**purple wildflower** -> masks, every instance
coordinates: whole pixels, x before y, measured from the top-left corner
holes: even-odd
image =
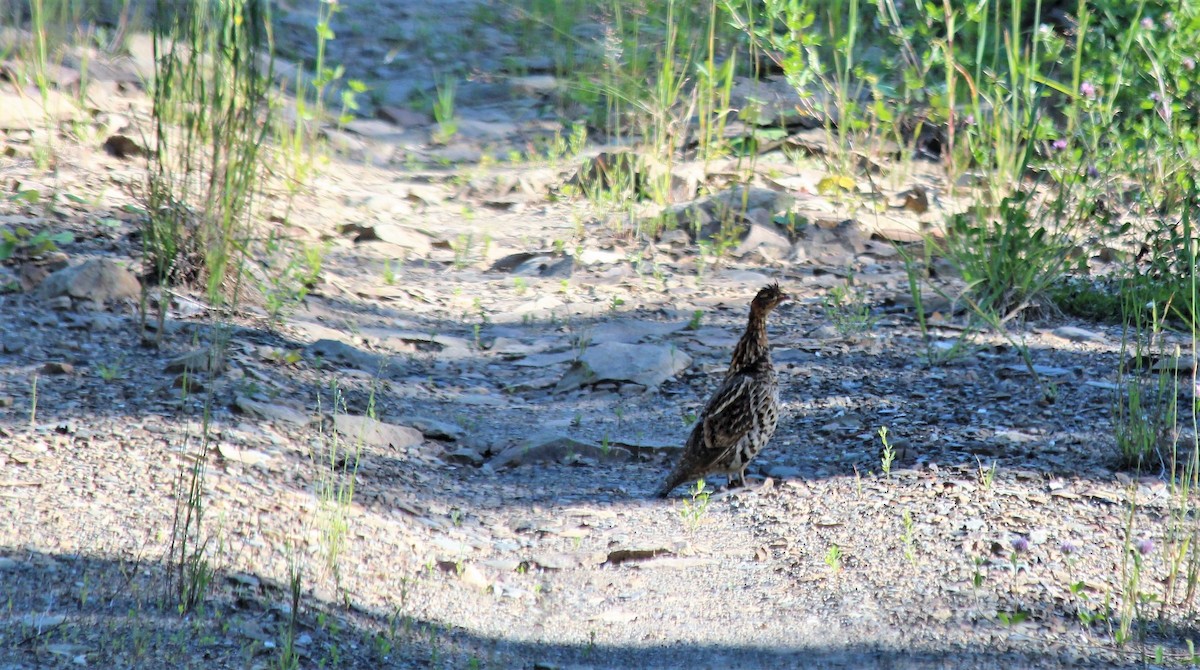
[[[1011,541],[1011,545],[1015,553],[1020,554],[1029,550],[1030,544],[1028,539],[1023,536],[1017,536]]]
[[[1139,554],[1143,556],[1147,556],[1153,552],[1155,548],[1154,542],[1152,540],[1143,538],[1139,540],[1135,543],[1135,547]]]
[[[1060,551],[1065,555],[1069,556],[1074,554],[1079,550],[1072,542],[1068,540],[1064,540],[1060,545]]]
[[[1161,99],[1158,92],[1151,92],[1148,97],[1152,101],[1157,102]]]
[[[1148,31],[1151,31],[1155,29],[1155,23],[1150,17],[1146,17],[1141,20],[1140,24],[1142,28]]]
[[[1067,141],[1061,138],[1054,141],[1051,146],[1056,151],[1061,151],[1066,149],[1068,145]]]
[[[1189,71],[1194,71],[1196,66],[1196,62],[1195,58],[1191,57],[1186,57],[1182,59],[1181,63],[1184,68]]]
[[[1096,88],[1092,83],[1085,81],[1080,84],[1080,93],[1084,98],[1089,99],[1094,98],[1096,94]]]
[[[1086,172],[1088,177],[1094,179],[1098,178],[1100,175],[1098,168],[1094,165],[1089,165]]]

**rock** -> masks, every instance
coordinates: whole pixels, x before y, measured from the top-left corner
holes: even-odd
[[[432,121],[427,114],[406,108],[389,105],[382,105],[379,110],[379,116],[383,119],[388,121],[400,127],[423,127],[429,125]]]
[[[491,265],[490,270],[496,272],[507,272],[519,276],[532,276],[552,278],[565,278],[570,277],[574,269],[575,262],[573,257],[568,254],[560,255],[549,252],[520,252],[503,257]]]
[[[1103,341],[1104,337],[1102,334],[1081,328],[1072,326],[1065,326],[1053,329],[1052,334],[1058,337],[1074,342],[1097,341]]]
[[[411,426],[421,432],[426,438],[439,439],[454,441],[463,436],[463,429],[458,425],[422,416],[406,415],[396,419],[401,423]]]
[[[254,466],[266,463],[272,458],[269,455],[263,452],[252,449],[245,449],[222,442],[217,445],[218,453],[226,460],[241,463],[248,466]]]
[[[145,150],[135,141],[124,135],[117,134],[108,137],[105,141],[102,148],[109,154],[115,157],[124,159],[126,158],[142,156],[146,154]]]
[[[472,342],[464,338],[427,332],[420,332],[374,328],[363,328],[359,331],[365,336],[376,338],[377,345],[381,348],[400,352],[417,351],[436,354],[440,357],[458,359],[473,355]]]
[[[513,90],[518,93],[524,95],[548,95],[554,93],[558,86],[558,81],[556,77],[546,74],[541,75],[535,75],[511,77],[509,83]]]
[[[637,319],[623,319],[614,321],[605,321],[594,328],[590,334],[591,344],[599,344],[605,342],[611,342],[636,343],[646,339],[659,338],[682,330],[687,326],[687,322],[660,322]]]
[[[619,342],[604,342],[589,347],[563,376],[556,389],[561,392],[604,381],[615,381],[632,382],[654,389],[669,378],[686,369],[691,363],[691,357],[673,346],[650,344],[630,344]]]
[[[350,345],[340,341],[331,339],[321,339],[309,345],[305,349],[308,355],[321,358],[335,363],[352,367],[371,373],[378,372],[386,362],[386,358],[360,350]]]
[[[247,414],[270,420],[301,426],[309,425],[311,418],[307,413],[295,408],[280,404],[260,402],[238,395],[234,401],[234,406],[238,409]]]
[[[97,302],[121,299],[135,300],[141,295],[141,286],[134,274],[117,262],[107,258],[96,258],[55,272],[46,277],[38,288],[38,296],[43,299],[50,299],[64,296]]]
[[[355,133],[362,136],[374,139],[382,139],[402,135],[404,131],[403,129],[386,121],[378,119],[353,119],[346,124],[345,128],[351,132]]]
[[[459,82],[454,88],[454,98],[456,105],[462,108],[480,107],[502,103],[514,97],[514,92],[508,83],[478,80]]]
[[[578,557],[569,554],[561,553],[544,553],[532,557],[532,562],[544,570],[560,570],[571,569],[579,566],[581,562]]]
[[[758,223],[753,223],[741,243],[733,253],[734,257],[740,257],[754,250],[758,250],[770,259],[780,259],[786,257],[792,249],[792,245],[788,238],[773,225],[765,225]]]
[[[74,368],[71,364],[64,362],[48,362],[43,365],[41,369],[44,374],[58,375],[63,374],[74,374]]]
[[[483,464],[484,460],[482,456],[475,450],[467,448],[460,448],[442,455],[442,460],[446,462],[464,465],[478,466]]]
[[[528,343],[516,338],[499,336],[489,342],[484,344],[484,348],[495,354],[510,356],[524,356],[544,352],[552,346],[554,340],[544,339]]]
[[[554,434],[541,434],[503,451],[489,461],[489,465],[494,468],[514,467],[531,463],[564,462],[585,458],[603,462],[626,462],[632,459],[632,454],[624,448],[612,446],[605,447],[591,443],[579,441],[566,436]]]
[[[639,615],[628,610],[617,608],[611,608],[589,618],[588,620],[591,621],[609,624],[626,624],[638,619]]]
[[[891,206],[898,208],[906,209],[918,214],[922,214],[929,210],[929,199],[925,188],[919,185],[914,185],[912,188],[897,194],[898,203]]]
[[[349,440],[354,441],[362,440],[365,445],[379,448],[390,447],[397,449],[406,449],[420,444],[425,440],[421,432],[411,427],[385,423],[369,417],[343,414],[336,414],[333,419],[334,429]]]
[[[432,249],[432,242],[428,236],[416,230],[395,224],[380,224],[372,226],[357,224],[345,224],[340,229],[341,233],[353,235],[355,242],[381,241],[410,249],[419,255],[427,255]]]
[[[335,153],[351,157],[357,159],[363,157],[367,144],[363,139],[356,135],[340,130],[333,128],[325,128],[324,132],[329,146],[333,149]]]
[[[791,260],[795,262],[807,262],[834,267],[844,267],[852,263],[854,259],[865,251],[867,236],[854,221],[845,220],[838,222],[826,222],[810,224],[801,228],[798,233],[796,241],[792,248]]]
[[[694,239],[710,240],[715,237],[728,235],[732,227],[742,226],[739,241],[745,239],[752,224],[768,222],[775,214],[788,210],[794,202],[793,197],[770,189],[740,186],[696,200],[669,207],[662,216],[675,222],[675,227],[688,233]]]
[[[479,568],[472,564],[466,563],[459,574],[460,580],[465,584],[481,590],[487,590],[490,586],[490,582]]]
[[[768,468],[765,474],[770,478],[779,480],[794,479],[798,478],[803,474],[799,468],[788,466],[777,466],[779,465]]]
[[[189,373],[176,375],[172,382],[172,387],[183,390],[187,393],[199,393],[205,390],[205,385]]]
[[[663,556],[669,556],[673,554],[672,550],[666,547],[633,547],[631,548],[620,548],[611,550],[607,555],[605,563],[610,566],[615,566],[628,562],[632,562],[649,560]]]
[[[762,127],[800,126],[807,128],[815,128],[822,125],[825,115],[817,110],[831,110],[827,94],[823,89],[804,91],[804,96],[783,77],[748,77],[740,76],[734,78],[731,93],[731,108],[738,110],[737,119]]]
[[[687,232],[678,228],[673,228],[662,232],[659,237],[659,243],[670,246],[686,246],[690,244],[691,240]]]
[[[658,439],[639,435],[635,437],[617,437],[612,440],[611,444],[628,448],[636,454],[644,451],[663,452],[679,450],[683,448],[686,435],[681,435],[679,439]]]
[[[81,113],[75,105],[71,97],[52,89],[47,91],[45,105],[38,94],[17,96],[5,95],[4,102],[0,107],[0,129],[10,131],[37,131],[45,128],[48,120],[71,120],[81,118]]]
[[[510,122],[494,122],[464,118],[458,120],[457,136],[475,142],[485,143],[498,142],[515,135],[519,132],[518,126]]]
[[[436,161],[444,162],[449,164],[470,163],[478,163],[483,155],[483,151],[476,142],[454,141],[446,146],[437,148],[428,152],[429,157]]]
[[[237,585],[248,587],[254,589],[260,588],[261,580],[256,576],[252,574],[243,572],[229,574],[227,580]]]

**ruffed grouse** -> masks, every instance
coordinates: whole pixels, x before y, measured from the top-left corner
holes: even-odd
[[[771,361],[766,327],[767,317],[774,308],[792,299],[776,283],[761,289],[751,303],[747,328],[734,349],[730,365],[723,381],[706,405],[687,441],[681,458],[657,492],[657,497],[664,498],[677,486],[687,481],[715,473],[728,475],[730,483],[745,486],[745,468],[769,441],[775,430],[779,412],[778,381]]]

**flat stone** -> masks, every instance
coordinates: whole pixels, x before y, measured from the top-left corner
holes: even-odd
[[[620,342],[632,344],[648,339],[659,338],[682,330],[687,326],[687,322],[661,322],[636,319],[623,319],[614,321],[603,321],[590,332],[591,343],[596,344],[607,342]]]
[[[1074,342],[1101,341],[1105,339],[1103,335],[1099,333],[1081,328],[1072,326],[1062,326],[1051,331],[1053,335]]]
[[[248,466],[254,466],[266,463],[271,460],[271,456],[263,452],[254,449],[242,448],[221,442],[223,443],[218,443],[217,449],[222,458],[226,460],[241,463]]]
[[[799,468],[788,466],[772,466],[766,471],[766,475],[773,479],[782,480],[799,478],[802,474]]]
[[[41,299],[50,299],[65,296],[102,303],[111,300],[140,298],[141,286],[136,276],[122,265],[110,259],[96,258],[52,273],[43,280],[36,292]]]
[[[553,570],[561,570],[570,569],[580,566],[581,562],[578,557],[569,554],[561,553],[545,553],[536,555],[531,560],[542,569]]]
[[[301,426],[308,425],[311,420],[310,415],[298,409],[280,404],[256,401],[240,395],[235,398],[234,406],[247,414],[270,420]]]
[[[579,441],[566,436],[553,434],[541,434],[503,451],[492,459],[488,464],[494,468],[514,467],[531,463],[564,462],[572,460],[587,459],[603,462],[626,462],[632,459],[632,454],[626,449],[610,445],[606,448],[592,443]]]
[[[425,440],[421,432],[411,427],[385,423],[369,417],[344,414],[336,414],[333,421],[335,430],[349,440],[356,441],[360,439],[366,445],[379,448],[391,447],[397,449],[403,449],[419,445]]]
[[[407,415],[397,418],[397,420],[418,430],[427,438],[455,441],[462,437],[463,429],[458,425],[423,416]]]
[[[604,342],[589,347],[563,376],[556,390],[565,391],[604,381],[623,381],[636,383],[654,389],[668,379],[688,368],[692,359],[684,352],[672,346],[652,344],[631,344],[619,342]]]
[[[363,351],[353,346],[337,340],[329,339],[321,339],[309,345],[305,349],[308,356],[317,357],[372,373],[378,372],[386,362],[386,358]]]
[[[756,250],[773,259],[777,259],[785,257],[789,254],[792,248],[791,242],[773,225],[765,225],[754,222],[750,227],[741,243],[733,253],[733,255],[739,257]]]

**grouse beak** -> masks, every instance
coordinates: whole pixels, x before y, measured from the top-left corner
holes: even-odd
[[[776,306],[784,306],[792,304],[794,300],[792,295],[787,293],[782,293],[779,301]]]

